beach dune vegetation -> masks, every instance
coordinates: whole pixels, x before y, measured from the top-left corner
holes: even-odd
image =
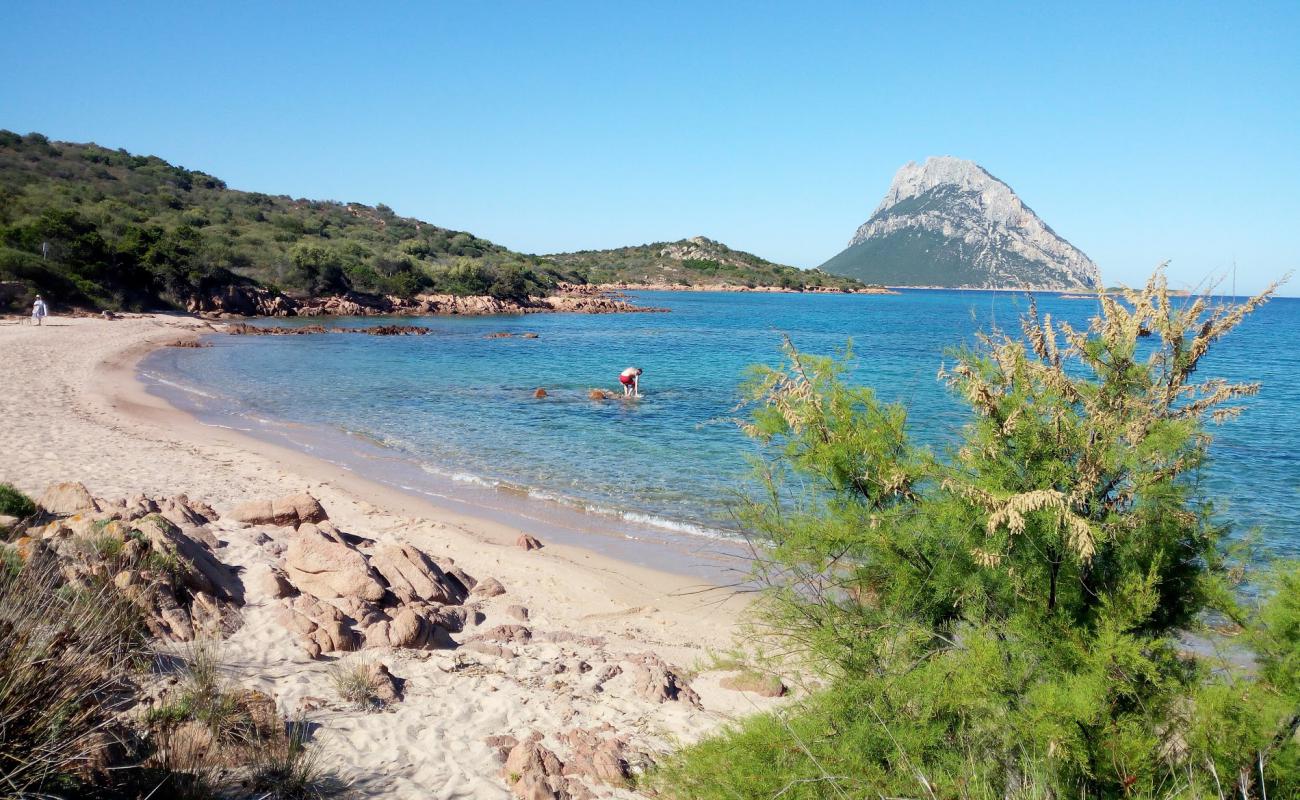
[[[1235,416],[1258,387],[1201,375],[1205,355],[1274,290],[1238,304],[1203,297],[1174,300],[1160,271],[1143,288],[1098,296],[1099,311],[1084,330],[1029,309],[1015,334],[993,331],[952,355],[939,374],[971,412],[957,443],[940,453],[909,439],[906,410],[844,380],[849,358],[811,357],[788,345],[784,366],[756,369],[746,391],[754,406],[744,429],[766,449],[759,473],[765,490],[740,511],[758,540],[753,568],[766,593],[754,623],[772,653],[801,663],[818,687],[782,711],[753,717],[678,754],[656,776],[666,795],[681,798],[1276,798],[1300,795],[1300,567],[1292,562],[1257,568],[1196,480],[1210,453],[1212,424]]]

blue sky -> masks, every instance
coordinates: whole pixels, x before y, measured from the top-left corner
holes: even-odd
[[[220,176],[232,187],[305,197],[389,204],[399,213],[474,232],[516,249],[539,253],[669,240],[701,233],[783,263],[812,267],[839,251],[875,206],[900,164],[940,153],[973,159],[1007,183],[1055,229],[1094,258],[1108,282],[1139,280],[1165,259],[1175,280],[1193,284],[1238,265],[1238,288],[1251,289],[1300,265],[1300,3],[1098,3],[973,4],[761,3],[501,2],[358,4],[9,2],[0,9],[0,127],[149,153]]]

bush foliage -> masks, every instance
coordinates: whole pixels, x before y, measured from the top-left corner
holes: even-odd
[[[669,795],[686,798],[1156,798],[1300,796],[1300,566],[1279,563],[1270,571],[1261,605],[1241,602],[1236,584],[1255,577],[1196,485],[1211,442],[1208,425],[1238,413],[1237,401],[1258,389],[1197,374],[1205,353],[1272,292],[1238,305],[1217,305],[1202,297],[1177,306],[1158,272],[1143,290],[1099,297],[1100,312],[1083,331],[1029,310],[1018,335],[988,333],[975,348],[958,351],[940,377],[970,406],[970,420],[951,452],[933,453],[908,439],[906,409],[843,382],[845,361],[804,355],[790,347],[785,368],[758,370],[748,387],[755,409],[746,430],[768,448],[762,471],[767,493],[743,509],[749,525],[763,537],[754,568],[767,589],[760,620],[781,654],[801,659],[825,687],[784,712],[758,717],[686,751],[659,775]],[[1208,619],[1242,632],[1223,655]]]
[[[29,517],[35,514],[37,510],[35,504],[30,498],[8,483],[0,483],[0,515],[12,516],[21,519]]]

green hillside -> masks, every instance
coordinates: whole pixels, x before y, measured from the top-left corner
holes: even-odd
[[[550,255],[543,257],[564,270],[579,273],[591,284],[659,285],[688,287],[695,286],[775,287],[790,289],[855,289],[863,287],[857,280],[828,274],[819,270],[805,270],[768,261],[751,253],[735,250],[703,236],[672,242],[664,242],[604,250],[594,250]]]
[[[511,299],[547,293],[560,281],[580,280],[582,276],[561,273],[535,257],[516,253],[466,232],[455,231],[396,214],[387,206],[307,200],[234,190],[212,175],[170,164],[164,160],[88,144],[53,142],[42,135],[0,131],[0,289],[0,304],[21,305],[37,290],[59,306],[132,309],[183,306],[187,299],[229,285],[258,284],[301,297],[355,291],[409,296],[422,291],[493,295]]]

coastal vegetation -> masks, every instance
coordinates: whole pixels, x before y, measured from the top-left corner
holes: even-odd
[[[0,483],[0,515],[14,517],[20,519],[28,517],[35,513],[36,507],[31,499],[10,484],[6,483]]]
[[[220,642],[212,637],[191,638],[183,647],[169,647],[160,640],[160,621],[188,619],[196,594],[183,587],[198,585],[201,568],[183,552],[198,553],[171,523],[154,513],[126,522],[116,518],[55,515],[41,505],[11,530],[0,530],[0,762],[0,797],[70,797],[116,800],[145,797],[170,797],[203,800],[231,796],[292,799],[328,796],[333,783],[299,721],[285,725],[270,696],[229,682]],[[74,494],[44,495],[42,504],[56,505]],[[172,601],[150,606],[164,589]],[[54,536],[41,534],[53,518]]]
[[[58,306],[118,310],[196,308],[196,301],[238,288],[300,299],[355,294],[409,299],[423,293],[486,298],[517,303],[552,294],[563,286],[596,283],[709,283],[742,287],[837,288],[860,286],[856,281],[775,264],[715,243],[678,258],[660,258],[658,245],[542,257],[515,252],[474,235],[397,215],[389,206],[298,198],[232,189],[215,176],[145,156],[95,145],[52,141],[42,134],[0,130],[0,309],[21,309],[39,292]]]
[[[1200,375],[1204,356],[1273,290],[1238,305],[1199,298],[1175,303],[1159,272],[1143,289],[1098,297],[1100,311],[1083,330],[1029,309],[1017,334],[990,331],[975,347],[954,351],[939,376],[969,408],[969,420],[954,447],[939,453],[913,443],[907,432],[907,409],[843,381],[850,350],[842,359],[805,355],[789,345],[784,367],[756,369],[747,390],[754,410],[744,429],[766,449],[759,473],[766,491],[742,507],[742,517],[757,537],[755,576],[766,589],[754,627],[773,655],[799,663],[811,679],[805,697],[782,711],[753,717],[683,752],[657,773],[663,792],[677,798],[1272,798],[1300,796],[1300,564],[1259,567],[1196,481],[1211,452],[1211,425],[1234,416],[1258,387]]]
[[[401,216],[385,205],[310,200],[230,189],[222,179],[150,156],[140,156],[95,145],[54,142],[42,135],[0,131],[0,280],[20,284],[28,291],[9,293],[10,303],[26,302],[35,290],[62,304],[91,308],[138,309],[184,306],[189,299],[229,286],[258,286],[299,296],[339,294],[352,291],[409,297],[422,291],[516,299],[552,292],[558,282],[579,280],[579,276],[560,273],[536,257],[523,255],[473,235]]]
[[[857,279],[833,275],[819,270],[805,270],[772,262],[750,253],[736,250],[702,236],[674,242],[664,242],[602,250],[593,250],[549,255],[545,258],[565,269],[579,272],[592,284],[643,285],[689,288],[699,286],[713,286],[746,288],[769,287],[791,290],[849,290],[865,288]]]

